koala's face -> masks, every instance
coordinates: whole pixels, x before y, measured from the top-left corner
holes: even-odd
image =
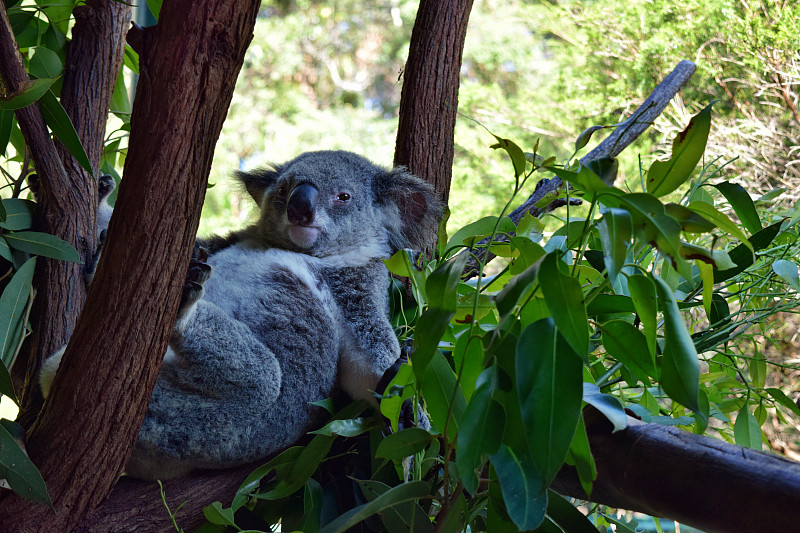
[[[261,217],[258,225],[260,236],[267,245],[301,252],[320,257],[349,254],[367,255],[372,258],[388,255],[387,217],[393,216],[376,196],[373,184],[387,176],[387,171],[354,154],[343,152],[315,152],[305,154],[270,171],[248,176],[258,179],[258,184],[248,183],[246,176],[240,175],[261,208]]]

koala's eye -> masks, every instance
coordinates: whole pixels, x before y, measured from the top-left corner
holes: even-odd
[[[349,193],[345,192],[340,192],[340,193],[335,196],[337,197],[335,197],[338,202],[345,203],[350,201],[351,200],[351,196]]]

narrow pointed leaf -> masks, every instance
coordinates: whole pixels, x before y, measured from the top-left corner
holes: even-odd
[[[584,302],[583,293],[579,282],[574,277],[561,273],[558,265],[560,261],[558,252],[547,254],[542,261],[538,276],[539,283],[546,302],[559,331],[578,355],[588,362],[588,347],[589,341],[588,318]]]
[[[695,201],[686,206],[691,210],[701,215],[715,224],[722,230],[728,233],[753,250],[753,247],[747,237],[736,224],[725,215],[709,204],[705,202]]]
[[[41,502],[52,508],[52,503],[43,479],[37,468],[28,457],[6,427],[6,423],[12,423],[4,420],[0,425],[0,478],[5,478],[12,490],[22,497]]]
[[[39,78],[41,79],[31,80],[25,83],[21,90],[7,97],[0,98],[0,110],[16,110],[27,106],[42,98],[43,95],[47,93],[50,87],[56,80],[55,78]]]
[[[650,378],[656,376],[654,361],[645,335],[633,325],[621,320],[613,320],[602,324],[602,340],[608,354],[621,363],[639,380],[648,387],[650,383]]]
[[[542,319],[525,328],[519,338],[516,347],[516,388],[530,453],[545,487],[552,481],[563,463],[570,446],[580,414],[582,394],[582,360],[571,346],[558,332],[552,319]]]
[[[548,500],[544,485],[530,457],[524,451],[519,454],[504,444],[500,448],[499,452],[490,458],[498,477],[507,513],[519,530],[524,531],[535,529],[541,524],[544,519]]]
[[[661,385],[665,392],[674,400],[696,412],[700,409],[699,404],[699,366],[698,357],[694,345],[670,288],[660,277],[654,277],[659,301],[664,318],[664,349],[662,362]]]
[[[515,175],[517,178],[524,173],[527,159],[526,159],[525,154],[521,148],[512,141],[493,135],[497,141],[497,144],[490,146],[494,149],[501,148],[507,152],[513,164]]]
[[[454,439],[458,431],[458,422],[462,417],[463,413],[467,406],[464,396],[456,381],[456,376],[442,354],[437,350],[427,367],[422,385],[422,391],[432,421],[439,431],[444,432],[446,427],[449,438]]]
[[[742,446],[761,451],[762,447],[762,437],[759,425],[754,416],[750,413],[746,404],[745,404],[738,413],[734,426],[734,436],[736,444]]]
[[[604,264],[610,281],[613,287],[624,264],[629,244],[632,237],[632,227],[630,214],[625,210],[617,208],[611,208],[605,212],[597,227],[604,254]]]
[[[321,529],[319,533],[338,533],[346,531],[370,516],[406,502],[412,502],[426,496],[429,490],[428,483],[421,481],[415,481],[401,484],[388,490],[368,503],[356,507],[341,515]]]
[[[628,287],[636,312],[640,319],[649,350],[653,366],[655,366],[655,349],[657,337],[657,302],[655,286],[650,278],[644,275],[638,274],[628,278]]]
[[[402,461],[403,459],[423,450],[430,441],[432,437],[429,432],[421,428],[413,427],[392,434],[381,440],[375,452],[375,456],[381,458],[386,458],[396,462]]]
[[[31,291],[32,281],[35,268],[36,258],[31,258],[19,268],[7,285],[0,296],[0,353],[4,365],[9,366],[15,350],[18,345],[24,330],[24,314]]]
[[[752,234],[761,230],[762,226],[753,201],[745,189],[741,185],[729,182],[724,182],[714,185],[726,198],[736,213],[743,226]]]
[[[61,104],[51,91],[47,91],[41,98],[40,103],[40,107],[42,115],[47,125],[54,134],[68,150],[75,159],[89,174],[93,175],[93,170],[91,164],[74,127],[69,117]]]
[[[646,192],[657,197],[661,197],[674,191],[681,185],[688,180],[704,153],[708,136],[710,129],[712,103],[691,119],[686,129],[679,133],[673,141],[672,154],[668,161],[657,161],[652,164],[647,174]]]
[[[79,262],[80,258],[77,252],[72,245],[53,235],[45,233],[29,231],[18,231],[20,232],[9,233],[4,236],[10,247],[25,252],[37,255],[68,261]]]

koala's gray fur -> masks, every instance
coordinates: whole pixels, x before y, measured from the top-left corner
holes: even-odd
[[[354,397],[369,399],[383,373],[398,359],[400,349],[388,318],[388,273],[381,260],[400,248],[424,246],[424,239],[435,230],[441,211],[433,188],[401,169],[385,170],[352,153],[337,151],[308,152],[285,164],[251,173],[237,175],[260,207],[260,221],[246,229],[207,242],[211,275],[203,274],[196,287],[179,315],[127,473],[139,477],[164,479],[197,468],[221,468],[258,460],[293,443],[318,423],[323,411],[309,403],[329,396],[339,387]],[[45,393],[54,376],[60,353],[46,361],[41,380]]]

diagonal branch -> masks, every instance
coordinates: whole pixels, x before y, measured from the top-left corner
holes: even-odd
[[[595,148],[579,160],[582,164],[601,159],[615,157],[631,144],[652,125],[653,121],[661,114],[671,100],[688,81],[696,70],[695,64],[685,59],[664,79],[626,121],[621,124]],[[556,192],[563,183],[559,177],[541,179],[531,196],[508,216],[516,225],[528,212],[536,218],[547,212],[553,204],[539,208],[537,204],[550,194]],[[465,269],[465,280],[478,274],[478,262],[489,262],[495,257],[486,247],[475,251],[475,255],[469,260]],[[488,238],[478,244],[488,244]]]

